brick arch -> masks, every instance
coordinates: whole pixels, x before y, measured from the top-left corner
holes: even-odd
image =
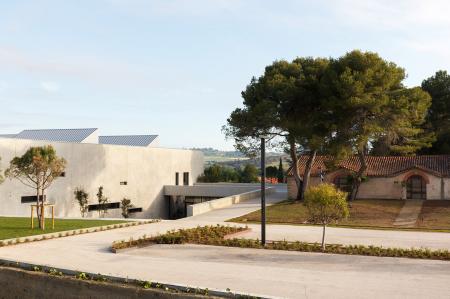
[[[429,176],[422,172],[423,171],[414,170],[412,171],[410,171],[405,174],[402,181],[405,182],[407,182],[408,179],[413,176],[421,176],[427,184],[431,183],[430,182]]]
[[[336,178],[342,176],[347,176],[352,174],[349,170],[345,169],[340,169],[335,171],[331,173],[330,173],[325,177],[325,181],[329,183],[333,183]]]

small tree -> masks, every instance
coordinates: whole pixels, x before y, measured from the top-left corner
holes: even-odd
[[[131,200],[127,198],[123,198],[121,201],[122,216],[125,218],[129,218],[129,212],[128,210],[134,206],[131,204]]]
[[[284,173],[282,159],[280,156],[278,171],[277,170],[277,175],[278,183],[283,183],[284,181]]]
[[[278,170],[276,166],[270,166],[266,167],[266,177],[271,178],[277,178],[278,174]]]
[[[99,208],[98,209],[99,217],[104,216],[107,214],[108,210],[108,205],[107,207],[108,202],[108,198],[103,195],[103,186],[100,186],[98,189],[98,193],[95,195],[97,195],[98,203]]]
[[[88,211],[88,197],[89,197],[88,193],[85,192],[83,188],[79,187],[77,187],[74,192],[75,198],[78,202],[80,208],[81,216],[84,217]]]
[[[211,183],[220,182],[238,182],[239,180],[239,174],[234,167],[224,166],[217,164],[215,164],[205,168],[204,173],[203,175],[199,176],[198,181],[201,182],[207,182]]]
[[[258,170],[255,165],[250,164],[246,164],[242,170],[240,171],[240,175],[239,182],[242,183],[254,183],[258,181]]]
[[[20,157],[13,158],[10,162],[10,167],[5,171],[5,175],[10,178],[15,178],[25,185],[30,187],[36,190],[37,202],[37,209],[39,228],[45,229],[44,217],[43,213],[45,200],[45,192],[47,188],[49,188],[53,181],[59,177],[66,167],[66,160],[57,156],[55,149],[50,145],[39,147],[31,147]]]
[[[346,199],[348,194],[339,190],[333,185],[325,183],[317,186],[313,186],[306,190],[304,203],[308,211],[310,221],[316,224],[320,224],[323,226],[322,245],[322,250],[325,251],[325,229],[328,224],[347,218],[349,215],[348,205]]]

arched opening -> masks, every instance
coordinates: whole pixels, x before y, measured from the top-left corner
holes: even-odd
[[[352,185],[349,179],[349,176],[347,175],[338,175],[333,179],[333,183],[336,187],[342,191],[350,193],[352,188]]]
[[[407,199],[426,199],[426,182],[424,178],[422,176],[418,175],[413,175],[408,178],[406,182],[407,194]]]

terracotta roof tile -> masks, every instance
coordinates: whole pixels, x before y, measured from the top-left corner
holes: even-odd
[[[421,156],[367,156],[367,162],[368,168],[366,172],[366,176],[392,176],[410,169],[417,168],[436,174],[438,176],[450,177],[450,155],[423,155]],[[326,173],[327,169],[325,162],[333,159],[329,156],[317,156],[313,164],[311,172],[311,176],[318,176],[321,170]],[[344,168],[356,172],[359,168],[360,164],[357,156],[353,156],[340,162],[337,168]],[[304,171],[305,166],[309,156],[301,156],[299,160],[299,171],[301,175]],[[288,175],[292,175],[292,168],[288,171]]]

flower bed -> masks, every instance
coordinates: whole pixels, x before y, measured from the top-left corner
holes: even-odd
[[[117,250],[135,247],[141,247],[156,244],[183,244],[187,243],[200,244],[211,244],[212,241],[224,240],[225,236],[248,230],[248,228],[239,227],[223,226],[218,225],[216,226],[206,226],[189,229],[183,229],[170,231],[162,235],[151,237],[144,236],[136,240],[131,238],[125,242],[125,240],[113,242],[112,249],[115,253]]]
[[[226,236],[248,230],[247,227],[218,226],[207,226],[190,229],[182,229],[174,231],[170,231],[164,234],[153,237],[144,236],[135,240],[131,239],[127,241],[117,241],[112,244],[113,253],[126,248],[147,246],[153,244],[195,244],[259,249],[280,250],[340,254],[359,255],[385,257],[400,257],[443,260],[450,260],[450,252],[447,250],[432,250],[425,248],[412,248],[408,249],[398,248],[387,248],[376,246],[354,245],[328,244],[323,252],[320,243],[276,241],[268,243],[263,247],[259,240],[251,239],[239,239],[237,238],[227,239]]]

